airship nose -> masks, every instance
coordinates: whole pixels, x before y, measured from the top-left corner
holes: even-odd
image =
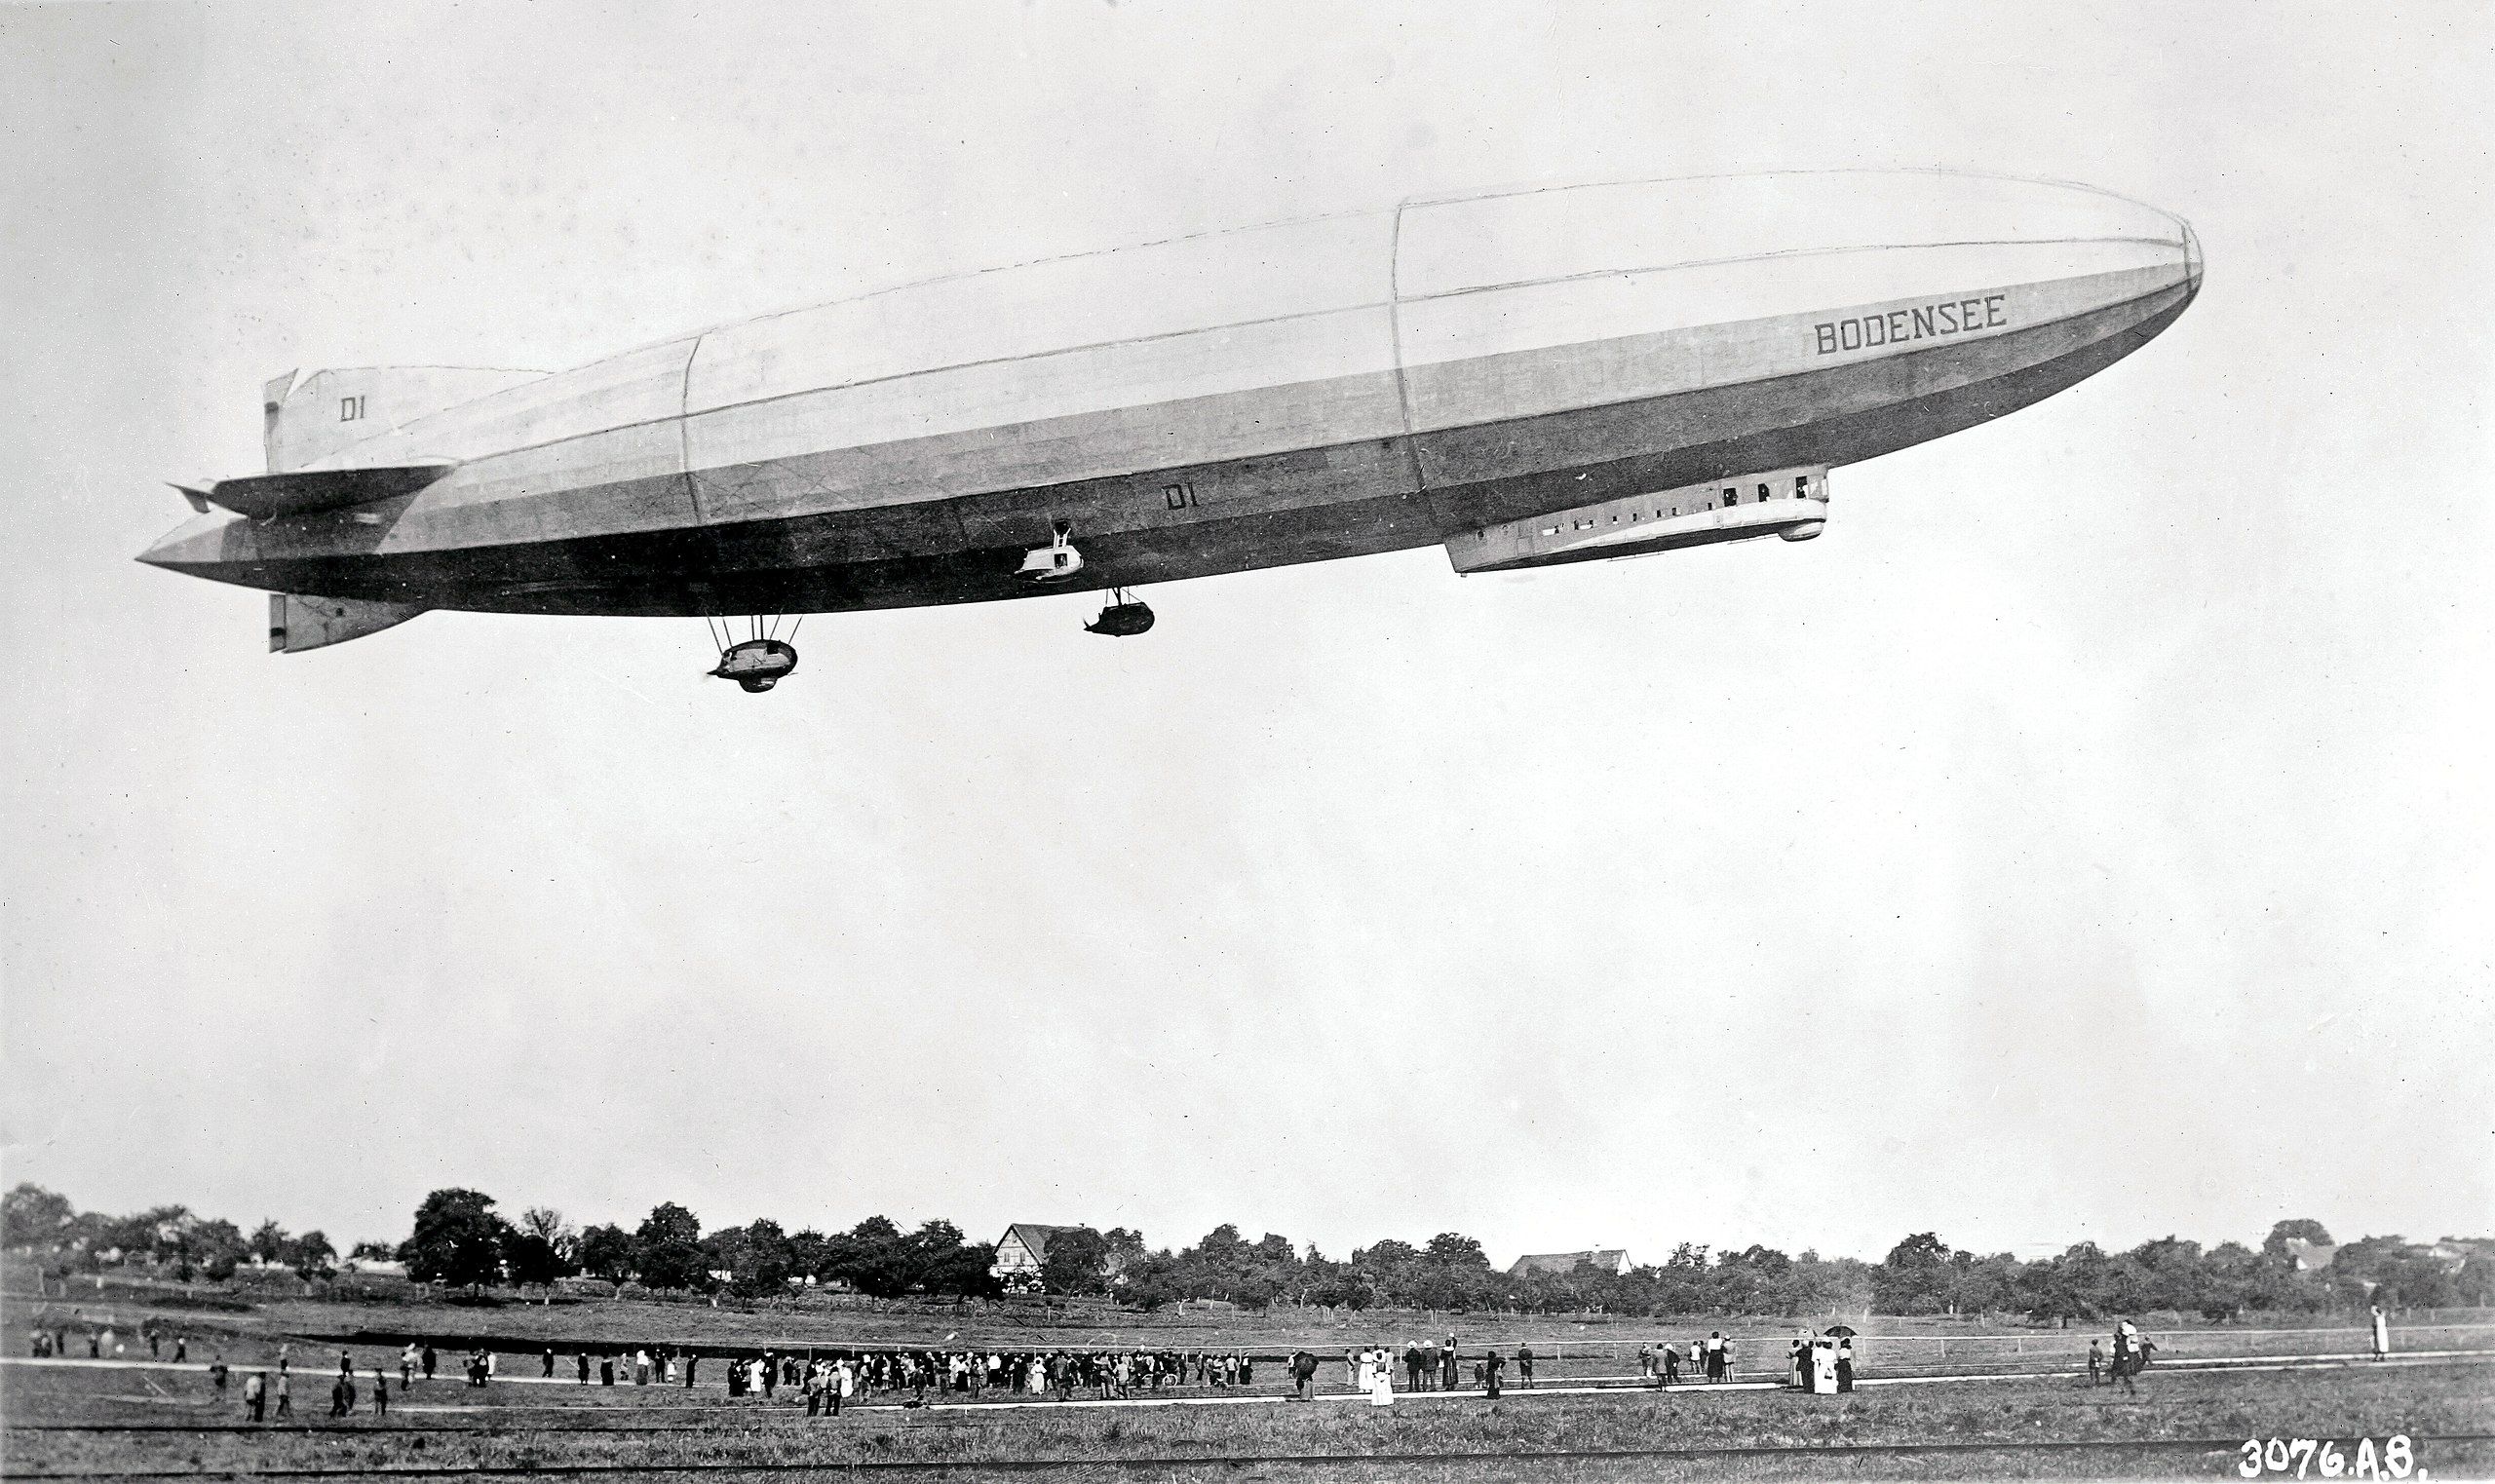
[[[1478,421],[1472,391],[1492,381],[1473,368],[1485,356],[1550,385],[1555,404],[1579,392],[1516,354],[1569,344],[1610,344],[1597,368],[1616,396],[1648,381],[1659,391],[1748,383],[1932,352],[1955,360],[1937,374],[1986,379],[2094,340],[2134,344],[2164,327],[2199,285],[2199,240],[2178,216],[2115,193],[2069,183],[1941,171],[1836,171],[1629,182],[1408,203],[1398,233],[1399,348],[1418,418]]]

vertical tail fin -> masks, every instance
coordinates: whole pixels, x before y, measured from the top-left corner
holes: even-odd
[[[397,625],[427,611],[422,605],[402,604],[280,593],[270,593],[270,652],[295,653],[345,642]]]
[[[545,376],[541,371],[466,367],[415,366],[291,371],[264,384],[264,445],[269,473],[295,472],[353,445],[388,436],[413,420]],[[407,448],[384,444],[371,462],[403,463]]]

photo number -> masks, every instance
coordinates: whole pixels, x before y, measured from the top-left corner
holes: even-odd
[[[2371,1438],[2357,1439],[2352,1451],[2332,1439],[2293,1438],[2248,1439],[2242,1444],[2236,1472],[2246,1479],[2291,1475],[2295,1478],[2426,1480],[2431,1477],[2428,1470],[2418,1467],[2411,1440],[2406,1434],[2396,1434],[2378,1444]]]

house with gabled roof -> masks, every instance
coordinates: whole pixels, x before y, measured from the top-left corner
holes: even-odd
[[[1041,1286],[1040,1270],[1045,1260],[1048,1242],[1056,1233],[1077,1230],[1075,1226],[1029,1223],[1017,1223],[1010,1226],[996,1244],[991,1273],[1008,1291],[1035,1291]]]
[[[1626,1275],[1631,1265],[1625,1249],[1590,1249],[1573,1252],[1524,1255],[1518,1258],[1507,1272],[1511,1277],[1521,1277],[1536,1274],[1558,1275],[1573,1272],[1582,1267],[1593,1266],[1615,1275]]]

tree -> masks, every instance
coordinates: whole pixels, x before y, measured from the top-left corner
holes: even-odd
[[[336,1253],[330,1241],[322,1231],[316,1230],[286,1241],[281,1260],[306,1281],[328,1277],[333,1275]]]
[[[707,1273],[727,1273],[730,1289],[741,1297],[756,1297],[781,1291],[792,1270],[789,1241],[776,1221],[760,1219],[743,1228],[721,1229],[703,1240],[702,1247]]]
[[[1148,1249],[1141,1232],[1119,1227],[1102,1234],[1107,1250],[1108,1272],[1113,1279],[1129,1266],[1140,1261],[1148,1255]]]
[[[530,1285],[550,1285],[566,1275],[568,1266],[549,1239],[533,1232],[515,1231],[505,1245],[504,1261],[510,1279],[515,1283]]]
[[[172,1254],[178,1275],[187,1278],[194,1270],[213,1282],[230,1280],[248,1252],[245,1237],[231,1221],[219,1220],[186,1222],[177,1228]]]
[[[2290,1254],[2287,1244],[2291,1239],[2298,1239],[2322,1246],[2332,1245],[2330,1236],[2319,1221],[2309,1218],[2277,1221],[2260,1248],[2264,1256],[2282,1262],[2288,1261]]]
[[[1932,1232],[1912,1235],[1898,1243],[1871,1274],[1874,1302],[1883,1313],[1900,1314],[1938,1312],[1946,1306],[1951,1281],[1953,1251]]]
[[[500,1275],[509,1224],[493,1212],[494,1199],[470,1189],[448,1188],[432,1192],[416,1211],[412,1234],[399,1251],[411,1276],[421,1281],[440,1281],[461,1286],[480,1286],[493,1282]]]
[[[362,1263],[377,1261],[395,1261],[396,1249],[392,1244],[376,1240],[359,1240],[353,1244],[349,1254],[349,1262]]]
[[[2183,1312],[2201,1309],[2210,1283],[2199,1243],[2170,1235],[2142,1244],[2130,1254],[2147,1275],[2145,1300],[2148,1308]]]
[[[506,1245],[505,1262],[514,1282],[546,1286],[578,1271],[577,1256],[581,1240],[558,1211],[542,1206],[525,1209],[518,1227]]]
[[[788,1255],[792,1274],[812,1277],[819,1281],[826,1276],[830,1251],[828,1239],[822,1234],[812,1229],[803,1229],[788,1237]]]
[[[1179,1277],[1177,1260],[1166,1252],[1150,1253],[1129,1264],[1120,1275],[1120,1296],[1127,1303],[1148,1313],[1188,1297]]]
[[[247,1241],[249,1255],[263,1266],[273,1266],[285,1261],[290,1237],[280,1223],[273,1218],[266,1218],[252,1232]]]
[[[1040,1268],[1040,1279],[1048,1292],[1058,1294],[1098,1294],[1108,1292],[1109,1244],[1100,1233],[1087,1226],[1056,1231],[1050,1237]]]
[[[523,1212],[518,1229],[523,1233],[543,1239],[562,1263],[569,1264],[577,1255],[578,1236],[559,1210],[546,1207],[530,1207]]]
[[[832,1275],[871,1297],[892,1297],[907,1292],[915,1279],[908,1237],[888,1218],[878,1215],[866,1218],[846,1233],[825,1238],[828,1266]]]
[[[657,1288],[706,1290],[710,1284],[708,1263],[700,1244],[701,1233],[699,1221],[690,1210],[670,1201],[656,1206],[635,1232],[639,1275],[643,1282]]]
[[[966,1243],[960,1229],[948,1221],[930,1220],[910,1237],[910,1253],[916,1284],[930,1294],[965,1297],[994,1296],[1002,1287],[993,1274],[994,1245]]]
[[[613,1224],[601,1224],[590,1228],[581,1234],[577,1258],[582,1270],[607,1281],[620,1283],[631,1277],[638,1269],[638,1242],[633,1235]]]
[[[60,1243],[75,1214],[71,1203],[61,1196],[30,1183],[20,1183],[0,1197],[0,1244],[13,1248],[52,1247]]]

